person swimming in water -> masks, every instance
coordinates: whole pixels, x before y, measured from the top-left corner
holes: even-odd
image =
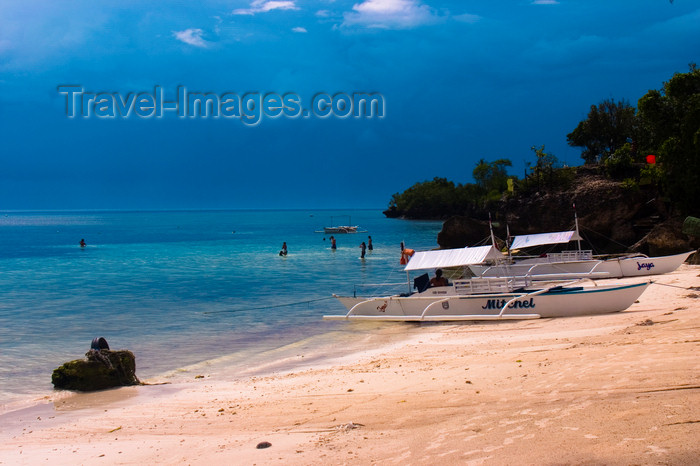
[[[81,239],[79,245],[80,243],[80,247],[82,248],[86,247],[86,243],[84,239]]]

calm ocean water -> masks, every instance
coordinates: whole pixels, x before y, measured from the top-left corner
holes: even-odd
[[[128,348],[136,354],[137,374],[141,380],[184,377],[226,370],[235,375],[256,368],[284,367],[297,361],[299,352],[319,358],[341,354],[348,346],[361,344],[368,335],[386,331],[387,327],[321,321],[322,314],[339,314],[345,309],[329,295],[353,293],[353,284],[392,283],[406,281],[399,262],[400,241],[415,249],[433,249],[441,223],[387,219],[378,211],[299,211],[105,212],[8,212],[0,214],[0,405],[3,411],[16,402],[51,392],[51,371],[63,362],[83,357],[94,337],[105,336],[112,349]],[[347,223],[346,213],[367,233],[336,235],[338,249],[332,252],[328,235],[314,232],[331,223]],[[371,234],[375,248],[361,261],[359,244]],[[283,241],[288,242],[289,256],[278,256]],[[78,247],[83,237],[88,247]]]

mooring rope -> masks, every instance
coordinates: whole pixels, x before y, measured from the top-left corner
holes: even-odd
[[[625,248],[629,250],[630,246],[619,242],[603,234],[591,229],[584,226],[585,227],[581,227],[581,230],[586,230],[587,233],[592,233],[601,237],[609,241]],[[584,237],[585,240],[589,242],[589,244],[593,244],[588,238]],[[583,237],[583,233],[581,236]]]
[[[652,282],[653,284],[660,285],[682,289],[688,291],[700,291],[699,287],[685,287],[674,285],[656,282]]]
[[[206,311],[202,314],[213,314],[234,312],[238,312],[246,310],[263,310],[275,308],[285,307],[298,305],[303,304],[308,304],[325,300],[334,299],[331,295],[328,297],[320,298],[311,300],[307,300],[290,303],[258,307],[254,308],[249,308],[229,309],[214,311]]]

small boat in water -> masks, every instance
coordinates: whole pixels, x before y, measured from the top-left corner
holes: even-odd
[[[340,225],[324,227],[323,230],[317,230],[316,233],[335,234],[361,233],[367,232],[367,230],[360,230],[358,225],[351,225],[351,216],[342,216],[348,218],[348,225]],[[331,217],[331,226],[333,223],[333,217]]]
[[[492,277],[460,278],[445,286],[429,287],[428,275],[424,274],[414,279],[414,287],[419,291],[385,296],[366,297],[333,295],[349,310],[345,315],[324,316],[324,320],[434,321],[502,320],[513,319],[530,319],[614,313],[625,310],[635,302],[651,282],[647,281],[638,283],[600,285],[591,280],[583,286],[587,279],[578,278],[573,280],[538,282],[526,277]],[[410,260],[405,269],[409,274],[412,270],[465,267],[498,257],[501,253],[492,246],[418,252]]]
[[[353,233],[357,233],[359,226],[342,225],[338,225],[340,226],[324,227],[323,232],[327,234],[332,234]]]

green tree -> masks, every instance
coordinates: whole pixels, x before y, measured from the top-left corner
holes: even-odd
[[[444,178],[436,177],[433,180],[416,183],[402,193],[397,193],[392,196],[389,206],[389,210],[395,210],[410,217],[422,217],[427,218],[435,216],[439,217],[443,214],[453,212],[455,208],[456,198],[456,188],[454,183]]]
[[[534,169],[542,173],[548,172],[552,172],[554,168],[557,168],[559,162],[557,157],[553,154],[545,152],[545,146],[544,144],[537,148],[536,146],[532,146],[531,149],[535,153],[537,158],[536,165]]]
[[[499,159],[493,162],[487,162],[483,159],[480,159],[473,171],[473,176],[478,186],[483,189],[487,196],[497,196],[507,189],[507,178],[508,180],[507,167],[512,167],[512,162],[507,159]]]
[[[609,157],[605,160],[604,164],[606,172],[612,179],[634,178],[639,172],[639,168],[634,165],[634,161],[635,151],[630,143],[626,143],[618,149]]]
[[[700,73],[695,64],[691,64],[688,73],[677,73],[659,90],[651,90],[638,101],[640,123],[645,136],[640,147],[644,154],[653,154],[657,156],[657,161],[660,165],[660,176],[664,190],[669,196],[674,204],[684,212],[696,214],[700,212]]]
[[[603,162],[626,142],[628,138],[635,139],[637,132],[637,121],[634,108],[627,102],[623,100],[616,102],[611,99],[607,99],[596,105],[592,105],[586,119],[580,122],[576,128],[567,135],[568,144],[575,147],[583,147],[582,157],[587,164],[595,163],[599,159]]]
[[[545,146],[544,144],[539,147],[533,145],[531,149],[535,154],[537,158],[535,165],[533,166],[528,162],[528,166],[532,171],[531,176],[535,178],[538,190],[542,187],[543,184],[548,187],[552,187],[554,179],[554,172],[555,168],[559,168],[559,163],[558,158],[554,155],[545,151]]]

